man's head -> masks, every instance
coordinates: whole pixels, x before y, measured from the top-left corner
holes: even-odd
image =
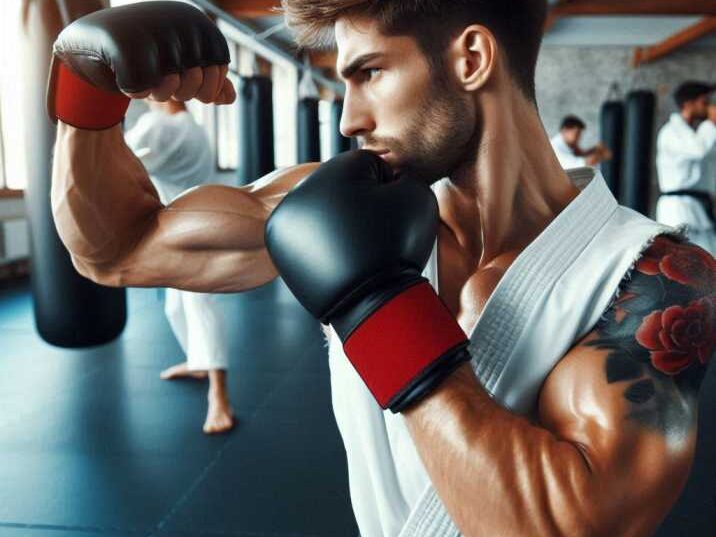
[[[515,93],[528,102],[535,102],[534,74],[546,12],[546,0],[282,0],[288,24],[294,29],[298,44],[306,48],[338,45],[337,69],[347,84],[341,129],[346,136],[359,136],[367,149],[390,152],[383,157],[398,171],[430,180],[447,175],[474,155],[482,134],[482,120],[478,103],[481,93],[488,90]]]
[[[571,147],[578,147],[583,132],[586,128],[586,124],[578,117],[573,115],[569,115],[562,119],[560,127],[560,132],[567,145]]]
[[[709,96],[716,90],[716,86],[695,81],[688,81],[680,85],[674,92],[674,100],[682,115],[688,122],[699,122],[705,120],[708,116]]]

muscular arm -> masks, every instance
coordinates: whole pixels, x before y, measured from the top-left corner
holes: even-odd
[[[60,236],[80,273],[102,284],[116,286],[164,286],[204,292],[230,292],[246,290],[270,281],[277,275],[264,246],[263,235],[265,221],[286,192],[311,171],[316,165],[305,165],[274,173],[246,187],[238,188],[210,185],[193,189],[167,206],[163,206],[142,164],[125,144],[120,126],[100,131],[82,130],[60,123],[58,127],[53,170],[52,203],[54,217]]]
[[[479,384],[469,366],[464,366],[432,395],[405,414],[409,428],[434,485],[452,517],[465,536],[498,535],[522,536],[650,535],[674,503],[685,482],[693,457],[696,432],[696,392],[716,345],[716,262],[701,249],[657,238],[625,285],[620,300],[606,313],[604,321],[561,361],[542,387],[536,425],[496,405]]]

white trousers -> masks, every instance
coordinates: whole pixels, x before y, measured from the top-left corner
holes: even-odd
[[[165,312],[175,336],[186,355],[189,370],[205,370],[228,369],[228,356],[227,341],[223,325],[223,320],[218,308],[215,297],[210,294],[189,292],[168,288],[166,292],[165,303]]]

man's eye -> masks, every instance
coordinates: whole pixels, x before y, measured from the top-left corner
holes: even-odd
[[[367,68],[362,70],[362,71],[364,75],[367,80],[371,80],[376,76],[382,71],[382,69],[373,67],[374,68]]]

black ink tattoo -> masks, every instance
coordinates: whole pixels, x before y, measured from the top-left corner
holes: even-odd
[[[608,384],[627,383],[623,395],[630,404],[629,418],[662,432],[683,434],[693,424],[696,395],[709,362],[716,352],[716,260],[701,248],[666,237],[658,237],[646,251],[627,280],[623,283],[620,297],[606,313],[596,329],[597,337],[587,344],[596,348],[609,350],[605,371]]]

